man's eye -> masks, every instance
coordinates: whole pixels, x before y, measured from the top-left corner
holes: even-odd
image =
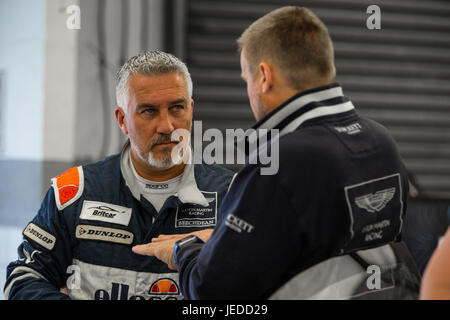
[[[155,112],[155,110],[150,108],[146,108],[148,109],[144,109],[142,112],[142,113],[151,114]]]
[[[176,105],[172,107],[172,110],[176,111],[183,110],[184,108],[184,106],[182,105]]]

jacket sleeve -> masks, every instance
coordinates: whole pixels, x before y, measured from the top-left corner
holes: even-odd
[[[68,296],[60,292],[60,288],[65,285],[66,277],[66,269],[71,262],[71,255],[70,235],[67,229],[63,213],[58,210],[55,200],[54,191],[51,187],[45,197],[37,214],[34,218],[25,228],[23,232],[23,240],[18,249],[18,260],[10,263],[7,268],[7,277],[4,289],[5,299],[18,299],[22,300],[35,299],[69,299]]]
[[[177,255],[177,259],[179,266],[181,291],[186,299],[247,299],[257,297],[264,298],[279,285],[288,268],[296,257],[296,252],[300,251],[301,243],[293,238],[293,234],[288,232],[295,211],[291,207],[284,191],[276,182],[275,176],[259,176],[259,170],[241,172],[236,178],[221,207],[222,217],[209,241],[201,247],[197,244],[182,248]]]

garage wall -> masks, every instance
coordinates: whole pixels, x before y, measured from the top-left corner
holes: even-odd
[[[240,78],[239,61],[235,40],[250,23],[271,10],[286,5],[298,5],[308,7],[324,21],[334,42],[338,82],[343,86],[344,94],[352,99],[359,112],[385,125],[393,135],[408,167],[417,176],[417,181],[426,196],[450,199],[450,1],[389,0],[381,1],[347,0],[338,1],[232,0],[189,0],[186,13],[185,56],[193,76],[197,118],[202,119],[204,128],[249,128],[254,121],[247,101],[245,85]],[[377,4],[381,10],[381,30],[369,30],[366,26],[367,6]]]

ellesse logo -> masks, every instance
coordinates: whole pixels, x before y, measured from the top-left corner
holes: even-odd
[[[95,291],[94,296],[95,300],[146,300],[144,299],[153,300],[178,300],[183,298],[178,286],[174,280],[169,278],[162,278],[153,282],[147,293],[141,292],[136,293],[137,288],[124,283],[112,282],[111,289],[99,289]]]
[[[167,278],[163,278],[156,281],[151,285],[148,294],[161,295],[179,295],[180,293],[179,289],[176,283],[171,279]]]
[[[95,240],[129,245],[133,242],[134,236],[131,232],[119,229],[111,228],[89,225],[77,225],[75,235],[77,239],[91,240]]]

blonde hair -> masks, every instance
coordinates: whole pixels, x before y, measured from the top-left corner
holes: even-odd
[[[294,89],[299,90],[309,84],[315,83],[319,80],[326,80],[330,82],[335,78],[334,53],[333,45],[327,29],[321,20],[307,8],[290,6],[277,9],[256,20],[245,30],[237,41],[241,54],[243,51],[253,76],[257,72],[259,63],[263,61],[271,62],[279,68],[288,84]]]

